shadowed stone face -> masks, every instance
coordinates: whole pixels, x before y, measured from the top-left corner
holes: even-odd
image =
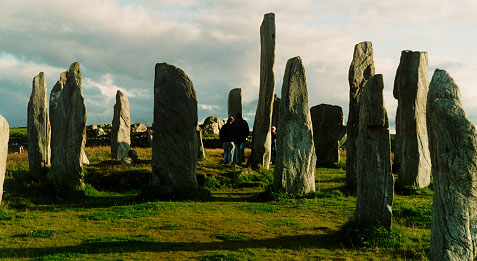
[[[229,93],[228,100],[228,117],[236,117],[234,116],[238,113],[242,113],[242,99],[241,88],[234,88],[236,89],[232,89]]]
[[[352,62],[349,69],[349,82],[350,90],[349,111],[347,123],[347,150],[346,173],[347,183],[353,188],[355,188],[357,183],[356,175],[357,155],[357,147],[356,142],[359,130],[359,115],[360,111],[359,106],[360,100],[360,96],[368,80],[375,74],[375,70],[373,58],[373,51],[371,42],[361,42],[355,46]]]
[[[393,194],[393,177],[391,171],[390,144],[389,128],[387,112],[384,105],[383,92],[384,85],[382,75],[378,74],[370,78],[367,82],[362,92],[360,102],[359,127],[359,131],[357,139],[357,188],[356,211],[356,218],[359,223],[366,225],[391,227]]]
[[[284,76],[282,90],[282,99],[280,103],[280,117],[278,126],[277,143],[277,150],[276,165],[274,171],[274,190],[286,192],[298,195],[310,193],[315,191],[315,174],[316,158],[313,141],[312,125],[308,101],[308,93],[304,68],[300,57],[296,57],[288,60]]]
[[[339,161],[339,144],[343,128],[343,112],[341,107],[327,104],[321,104],[311,108],[311,117],[313,124],[313,136],[317,158],[317,167],[328,167],[333,166],[334,163]]]
[[[118,89],[116,96],[116,103],[114,106],[114,112],[112,124],[111,141],[111,153],[113,158],[120,159],[127,156],[130,149],[130,112],[128,99],[126,95],[119,90]]]
[[[71,65],[69,70],[60,75],[60,79],[52,89],[50,97],[51,148],[51,168],[47,176],[49,181],[59,187],[64,187],[67,189],[73,189],[79,186],[84,187],[83,163],[87,160],[84,152],[84,148],[86,140],[86,109],[83,98],[80,65],[77,61]]]
[[[269,168],[271,153],[271,127],[273,103],[274,85],[275,83],[273,70],[275,54],[275,13],[264,14],[264,18],[260,30],[261,48],[260,69],[260,83],[259,98],[256,111],[253,130],[252,153],[249,162],[255,169],[259,165],[267,169]]]
[[[428,61],[426,52],[414,52],[406,50],[402,52],[399,66],[396,75],[393,94],[398,101],[398,106],[396,116],[396,147],[394,157],[395,166],[399,166],[398,175],[398,183],[402,186],[414,186],[425,187],[430,184],[430,179],[431,165],[428,144],[428,139],[426,121],[426,108],[429,82],[427,75],[427,67]]]
[[[170,197],[197,189],[198,185],[195,173],[199,147],[198,149],[197,120],[197,97],[192,82],[182,70],[172,65],[165,63],[157,63],[155,69],[154,96],[154,123],[153,130],[154,136],[152,150],[152,168],[153,184],[157,193]]]
[[[7,158],[8,152],[9,130],[9,126],[8,123],[2,115],[0,115],[0,203],[2,202],[4,179],[5,179],[6,165]]]
[[[33,78],[32,91],[28,105],[27,130],[28,128],[28,156],[30,172],[33,177],[44,177],[44,167],[50,164],[50,139],[51,131],[47,103],[47,90],[45,77],[43,71]]]
[[[432,78],[430,85],[427,103],[427,124],[429,139],[429,145],[432,164],[432,173],[434,181],[434,190],[431,231],[430,260],[475,260],[477,256],[477,211],[477,189],[475,185],[477,181],[477,133],[475,127],[468,119],[462,107],[459,89],[449,74],[442,70],[436,69]]]

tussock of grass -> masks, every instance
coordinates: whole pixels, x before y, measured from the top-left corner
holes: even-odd
[[[404,233],[399,229],[394,227],[390,230],[389,230],[381,226],[379,227],[368,226],[370,227],[364,227],[352,219],[341,227],[340,235],[341,241],[344,245],[348,247],[359,248],[361,247],[366,248],[372,248],[397,249],[401,248],[404,244]]]
[[[253,256],[245,254],[239,253],[220,253],[218,254],[211,254],[202,256],[198,258],[199,260],[204,261],[237,261],[254,260]]]

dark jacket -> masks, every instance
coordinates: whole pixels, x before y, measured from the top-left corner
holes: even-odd
[[[233,128],[234,138],[234,142],[238,144],[246,142],[246,139],[249,135],[249,128],[248,124],[245,120],[241,119],[236,119],[232,124]]]
[[[221,143],[222,142],[233,142],[234,138],[233,133],[233,129],[232,124],[228,123],[225,123],[220,130],[219,135]]]

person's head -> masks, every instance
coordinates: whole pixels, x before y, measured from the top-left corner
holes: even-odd
[[[276,127],[274,126],[271,127],[271,131],[272,133],[276,132]]]
[[[237,112],[235,116],[235,119],[240,120],[242,119],[242,113],[238,112]]]
[[[228,124],[229,122],[229,124],[233,122],[234,121],[234,117],[229,117],[227,121]]]

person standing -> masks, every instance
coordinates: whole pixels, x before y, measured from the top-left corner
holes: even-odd
[[[234,138],[234,142],[236,147],[235,152],[235,163],[239,165],[241,165],[244,160],[244,151],[246,144],[246,140],[249,135],[250,130],[249,129],[248,123],[242,118],[242,114],[240,112],[235,115],[235,120],[232,125],[233,127]]]
[[[271,163],[273,164],[275,163],[277,147],[276,140],[277,142],[277,135],[276,128],[277,127],[273,126],[271,128]]]
[[[219,135],[220,139],[223,144],[224,154],[224,164],[233,164],[234,162],[234,155],[235,149],[234,140],[233,129],[232,125],[234,121],[233,117],[228,118],[226,125],[225,123],[220,130]]]

